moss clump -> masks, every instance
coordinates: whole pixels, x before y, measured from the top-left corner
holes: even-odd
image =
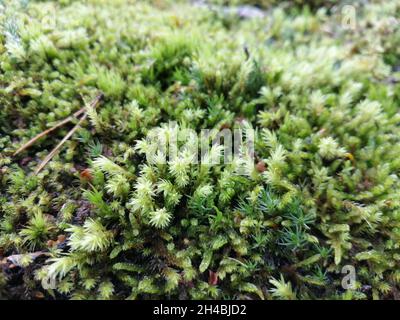
[[[394,2],[380,1],[359,8],[355,30],[344,29],[341,13],[319,11],[316,15],[306,10],[294,15],[275,5],[263,19],[238,19],[186,2],[89,0],[75,1],[2,2],[0,44],[0,251],[3,273],[0,277],[0,293],[20,297],[46,297],[82,299],[165,298],[201,299],[214,298],[308,299],[392,299],[398,297],[399,281],[400,201],[399,197],[400,143],[399,88],[396,70],[399,55],[395,43],[400,26],[390,22],[400,17],[400,6]],[[156,127],[159,134],[180,135],[187,130],[215,129],[214,135],[222,129],[255,127],[255,159],[211,165],[193,163],[194,144],[182,145],[177,157],[163,164],[149,161],[145,153],[157,147],[145,139]],[[69,130],[67,125],[16,157],[11,156],[15,150],[34,136],[88,104],[99,91],[105,94],[101,106],[87,109],[88,120],[39,174],[33,174],[38,164]],[[347,265],[355,267],[356,280],[348,291],[342,285],[342,268]],[[55,290],[44,290],[43,282],[55,281]],[[222,149],[215,147],[209,156],[221,157]]]

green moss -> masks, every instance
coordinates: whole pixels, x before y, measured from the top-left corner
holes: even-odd
[[[41,289],[50,299],[51,293],[42,288],[42,281],[50,277],[56,281],[56,297],[77,299],[170,298],[197,299],[219,298],[294,299],[393,299],[399,291],[400,223],[399,173],[400,167],[400,132],[397,36],[400,27],[390,22],[400,17],[400,7],[396,2],[379,1],[357,8],[357,29],[344,29],[340,12],[297,10],[295,14],[270,1],[264,18],[239,19],[209,8],[186,2],[88,0],[84,1],[2,1],[0,21],[0,257],[42,251],[48,255],[22,266],[24,295]],[[188,128],[198,133],[203,129],[255,128],[255,160],[211,165],[193,163],[193,142],[164,165],[146,159],[146,152],[156,146],[145,138],[157,127],[160,134],[183,135]],[[15,157],[13,152],[33,137],[86,105],[101,90],[105,96],[99,107],[87,107],[88,119],[39,174],[33,173],[41,161],[74,125],[69,123]],[[355,266],[357,283],[350,291],[342,287],[342,268],[346,265]],[[0,297],[9,280],[7,261],[0,276]],[[211,155],[221,158],[221,149],[214,148]],[[317,6],[329,8],[332,2],[317,2]]]

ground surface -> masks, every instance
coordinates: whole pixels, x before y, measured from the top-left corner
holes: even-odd
[[[5,1],[0,1],[0,264],[0,297],[23,299],[138,299],[161,298],[201,299],[212,298],[237,299],[399,299],[400,267],[400,153],[399,74],[400,4],[396,1],[353,1],[353,8],[339,1],[290,2],[254,1],[227,6],[228,1],[197,2],[108,0],[66,1]],[[144,139],[153,127],[168,135],[188,129],[215,129],[214,135],[221,129],[255,128],[255,158],[215,165],[193,164],[190,146],[180,149],[178,157],[162,165],[151,161],[144,155],[155,146]],[[77,123],[75,119],[13,157],[13,153],[30,139],[85,106],[87,119],[40,172],[34,174],[41,162]],[[96,108],[88,105],[100,92],[105,95]],[[342,270],[356,276],[343,280]],[[221,150],[214,147],[212,154],[219,157]]]

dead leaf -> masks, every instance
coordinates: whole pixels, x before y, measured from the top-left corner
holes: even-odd
[[[218,275],[217,273],[210,270],[209,271],[209,278],[208,283],[211,285],[217,285],[218,281]]]

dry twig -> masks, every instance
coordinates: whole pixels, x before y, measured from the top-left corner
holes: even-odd
[[[41,163],[35,171],[35,174],[38,174],[45,166],[54,156],[59,150],[66,141],[78,130],[80,126],[87,117],[87,113],[86,112],[87,108],[85,107],[77,111],[72,115],[61,121],[54,126],[44,131],[33,138],[18,149],[14,154],[14,156],[27,149],[28,148],[41,138],[45,136],[64,125],[72,121],[76,118],[83,113],[83,115],[78,122],[67,134],[59,143],[46,157]],[[90,104],[94,109],[99,103],[103,97],[102,93],[98,94]]]
[[[45,136],[60,127],[74,120],[80,115],[85,112],[86,108],[87,107],[83,107],[72,115],[61,121],[54,126],[42,132],[34,137],[22,146],[16,151],[14,152],[13,156],[15,156],[23,151],[28,148],[41,138]]]
[[[70,130],[67,134],[59,143],[46,157],[41,163],[35,171],[35,174],[38,174],[44,167],[53,157],[59,150],[66,141],[80,128],[80,126],[87,117],[87,114],[85,113],[75,126]]]

